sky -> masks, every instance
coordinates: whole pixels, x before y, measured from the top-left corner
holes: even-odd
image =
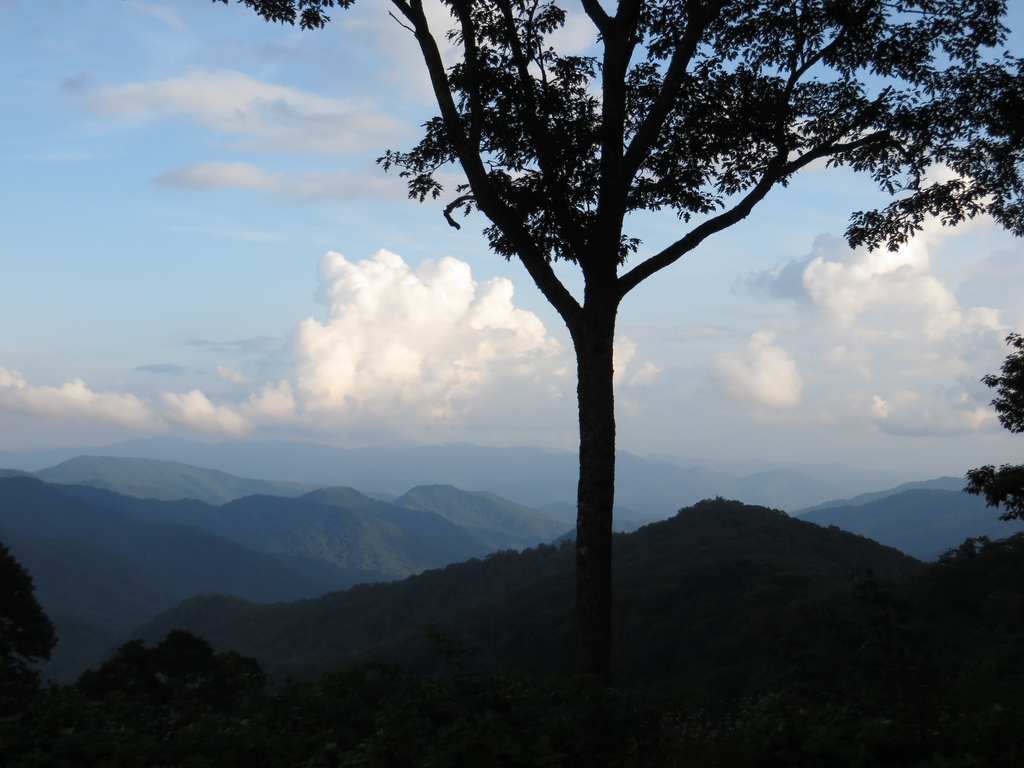
[[[456,232],[442,218],[443,204],[408,201],[402,180],[374,163],[388,149],[411,149],[434,109],[412,36],[391,18],[384,2],[363,0],[318,32],[267,24],[242,6],[194,0],[0,0],[0,267],[0,450],[99,445],[161,434],[202,440],[295,438],[339,445],[468,443],[576,448],[574,361],[567,331],[521,267],[488,252],[479,215]],[[884,202],[869,182],[844,171],[816,168],[765,201],[749,218],[640,286],[626,298],[619,315],[616,367],[619,448],[636,453],[722,459],[841,463],[917,476],[956,475],[981,464],[1024,461],[1024,438],[1001,430],[980,377],[999,370],[1008,331],[1024,331],[1024,245],[983,218],[951,230],[934,224],[899,252],[849,250],[842,237],[851,213]],[[634,224],[648,248],[658,249],[685,232],[671,213],[636,217]],[[565,51],[585,51],[589,32],[573,16],[556,43]],[[1012,46],[1020,51],[1024,12],[1014,6]],[[560,266],[567,284],[578,291],[577,276]]]

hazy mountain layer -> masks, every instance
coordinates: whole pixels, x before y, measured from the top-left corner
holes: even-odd
[[[575,453],[550,451],[532,447],[498,448],[459,444],[441,446],[340,448],[316,443],[236,441],[201,443],[165,438],[153,438],[86,450],[45,452],[35,455],[0,453],[0,466],[37,470],[82,453],[178,461],[248,477],[260,477],[306,485],[351,486],[367,492],[399,495],[418,485],[446,484],[469,490],[488,491],[532,508],[556,502],[575,503],[579,461]],[[783,465],[764,462],[730,463],[657,457],[643,458],[620,451],[617,482],[617,504],[656,520],[672,514],[680,507],[719,494],[787,510],[797,509],[900,483],[901,478],[891,473],[863,472],[834,465]]]
[[[29,476],[0,477],[0,537],[36,578],[42,605],[53,615],[62,642],[47,673],[66,677],[98,659],[130,628],[192,594],[221,593],[264,603],[315,596],[362,582],[387,581],[503,549],[517,548],[551,539],[566,530],[563,524],[490,494],[469,494],[454,488],[432,488],[424,493],[437,511],[374,500],[350,488],[319,489],[299,498],[262,495],[248,496],[217,507],[195,499],[167,501],[127,496],[100,487],[47,483]]]
[[[332,579],[314,576],[314,569],[298,568],[273,555],[258,552],[203,529],[176,523],[138,520],[124,513],[63,492],[63,486],[47,484],[35,478],[0,478],[0,536],[34,577],[40,602],[56,622],[59,640],[50,673],[59,675],[93,661],[133,625],[191,595],[202,593],[224,593],[267,602],[313,596],[346,584],[336,573]]]
[[[994,539],[1008,536],[1024,528],[1024,521],[1005,522],[998,519],[999,511],[986,507],[983,499],[956,491],[928,489],[913,489],[887,495],[881,498],[854,506],[827,507],[802,514],[800,518],[824,525],[834,525],[894,547],[922,560],[931,560],[970,537],[987,536]]]
[[[165,499],[194,498],[213,504],[220,504],[249,495],[262,494],[290,497],[300,496],[312,490],[317,486],[234,476],[218,470],[201,468],[178,462],[126,457],[80,456],[32,474],[50,482],[92,485],[130,496]]]
[[[966,484],[966,480],[962,477],[943,476],[938,478],[921,481],[907,482],[888,489],[860,494],[848,499],[836,499],[792,512],[793,516],[804,516],[813,511],[830,508],[849,506],[858,506],[890,496],[908,490],[931,490],[962,491]]]

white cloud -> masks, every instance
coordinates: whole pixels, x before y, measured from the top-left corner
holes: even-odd
[[[613,383],[615,387],[620,388],[626,384],[630,387],[650,385],[662,369],[648,360],[641,366],[640,370],[630,373],[629,366],[631,362],[635,357],[638,348],[636,343],[626,336],[620,334],[615,340],[613,350]]]
[[[201,162],[163,173],[157,179],[158,183],[171,186],[203,190],[218,188],[243,188],[265,190],[280,186],[281,173],[271,174],[246,162]]]
[[[1000,316],[1010,328],[1021,329],[1024,325],[1024,302],[1020,302],[1024,284],[1024,246],[1017,240],[1009,243],[1009,247],[996,250],[969,268],[966,277],[956,289],[956,295],[961,304],[972,306],[988,306],[1001,308]]]
[[[92,111],[119,116],[142,116],[171,115],[227,134],[241,137],[238,147],[273,152],[306,151],[325,153],[348,153],[379,147],[388,141],[404,137],[409,128],[404,122],[377,111],[373,104],[351,99],[336,99],[260,81],[236,70],[220,69],[193,72],[179,77],[102,87],[88,93],[87,104]]]
[[[924,397],[919,392],[897,391],[891,403],[875,395],[872,407],[875,424],[882,433],[909,436],[958,436],[976,432],[985,426],[995,424],[996,418],[992,409],[974,401],[963,392],[944,399]]]
[[[437,441],[494,437],[509,429],[515,434],[574,431],[572,400],[563,395],[573,387],[571,357],[535,314],[514,307],[512,283],[503,277],[476,283],[467,264],[451,257],[424,262],[415,270],[395,254],[381,250],[368,260],[352,262],[331,251],[320,261],[320,300],[328,307],[325,318],[309,317],[296,325],[286,349],[265,352],[279,364],[283,355],[291,364],[291,372],[252,391],[243,389],[250,377],[233,367],[216,366],[217,377],[241,393],[233,399],[214,398],[197,388],[186,392],[161,392],[152,400],[124,393],[91,391],[80,378],[58,386],[32,385],[20,373],[0,367],[0,411],[40,417],[56,422],[74,419],[119,425],[154,433],[180,429],[238,436],[262,427],[300,430],[334,437]]]
[[[799,404],[804,382],[793,359],[787,351],[775,343],[775,334],[770,331],[758,331],[751,336],[744,350],[739,353],[719,353],[715,355],[714,371],[722,390],[730,397],[740,402],[773,408],[791,408]]]
[[[658,374],[662,371],[662,367],[656,366],[652,361],[646,361],[639,371],[629,378],[629,384],[631,387],[642,386],[650,386],[654,381]]]
[[[450,258],[425,262],[415,271],[394,253],[379,251],[368,261],[350,262],[338,253],[328,253],[321,262],[321,298],[330,308],[326,320],[309,318],[300,324],[293,335],[293,351],[297,364],[295,393],[305,413],[321,413],[331,419],[386,422],[396,429],[405,421],[411,429],[457,429],[482,396],[492,400],[496,390],[508,395],[510,407],[528,393],[541,402],[560,395],[549,388],[565,376],[565,350],[549,335],[537,315],[514,308],[512,283],[502,278],[476,284],[466,263]]]
[[[164,6],[155,5],[137,0],[126,0],[125,4],[134,11],[139,13],[156,19],[167,26],[177,30],[184,30],[186,26],[174,10]]]
[[[249,378],[242,372],[232,367],[226,366],[216,366],[215,370],[217,374],[222,380],[234,383],[245,383]]]
[[[291,383],[286,380],[273,384],[268,384],[264,386],[257,392],[250,395],[247,405],[251,412],[273,419],[287,419],[295,416],[297,407]]]
[[[404,200],[408,197],[405,182],[396,175],[386,175],[377,167],[354,173],[344,169],[332,172],[272,173],[246,162],[228,162],[212,161],[193,164],[166,172],[155,178],[158,184],[196,190],[235,188],[268,191],[299,202],[346,201],[368,198]]]
[[[748,283],[762,295],[793,300],[797,319],[775,329],[789,350],[793,350],[807,383],[801,417],[821,420],[859,422],[864,426],[902,435],[951,435],[983,428],[991,412],[987,405],[991,395],[976,381],[996,368],[1007,327],[1000,306],[969,305],[959,298],[951,284],[959,274],[978,273],[968,265],[985,257],[970,248],[950,249],[950,238],[964,234],[930,222],[918,236],[896,252],[853,250],[837,238],[820,235],[809,255],[792,261],[774,272],[757,275]],[[983,291],[960,291],[960,295],[984,298]],[[936,269],[936,254],[942,254],[943,270]],[[1019,279],[1014,284],[1019,297]]]
[[[81,379],[73,379],[58,386],[31,386],[18,371],[0,367],[0,409],[41,418],[47,421],[97,420],[149,431],[161,427],[161,419],[145,401],[132,395],[110,392],[95,392],[89,389]]]
[[[629,363],[636,354],[637,345],[627,337],[623,335],[619,335],[615,340],[613,348],[613,382],[616,387],[621,386],[622,382],[624,381]]]
[[[216,406],[200,390],[193,390],[187,393],[181,394],[168,392],[162,393],[161,398],[167,420],[172,423],[181,425],[187,428],[217,434],[241,435],[248,431],[251,426],[239,411],[228,406]]]

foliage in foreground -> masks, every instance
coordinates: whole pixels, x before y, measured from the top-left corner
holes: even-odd
[[[49,657],[56,640],[54,627],[35,597],[33,580],[27,570],[11,555],[6,545],[0,542],[0,630],[0,715],[17,709],[38,685],[38,673],[31,665]]]
[[[207,642],[179,630],[149,649],[138,641],[126,644],[100,668],[83,676],[76,685],[41,689],[23,709],[0,719],[0,764],[13,767],[106,766],[177,768],[217,765],[276,766],[566,766],[750,768],[1015,766],[1024,763],[1024,675],[1018,649],[1024,637],[1024,533],[1002,541],[970,540],[904,583],[886,582],[864,575],[817,603],[803,602],[785,621],[801,616],[802,631],[764,640],[775,647],[772,692],[732,699],[683,685],[667,669],[661,685],[619,692],[585,677],[533,676],[504,667],[476,670],[477,659],[444,634],[433,633],[448,674],[419,676],[386,663],[362,662],[311,680],[293,680],[273,688],[252,660],[233,653],[216,653]]]
[[[996,390],[997,396],[991,402],[997,413],[1001,425],[1012,433],[1024,433],[1024,336],[1012,332],[1006,339],[1007,344],[1016,350],[1008,355],[1001,368],[1001,375],[986,375],[981,381]],[[967,472],[968,484],[964,491],[972,494],[984,496],[988,507],[1004,507],[1004,511],[1000,516],[1001,520],[1024,519],[1024,465],[1004,464],[997,469],[991,464]]]

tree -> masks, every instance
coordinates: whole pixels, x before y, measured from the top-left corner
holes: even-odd
[[[180,707],[227,710],[238,706],[245,695],[262,690],[267,680],[257,661],[232,651],[216,654],[207,640],[180,629],[174,629],[155,647],[147,648],[139,638],[125,643],[98,669],[85,671],[75,686],[93,696],[103,697],[118,693],[127,697],[137,706],[175,704]]]
[[[1012,433],[1024,433],[1024,338],[1020,334],[1012,333],[1006,337],[1006,343],[1017,350],[1008,355],[1001,368],[1002,375],[987,375],[981,380],[988,386],[996,390],[998,396],[990,403],[995,407],[1000,423]],[[998,470],[991,464],[966,472],[968,483],[964,491],[976,495],[984,495],[987,506],[994,507],[1003,506],[1006,511],[999,516],[1003,520],[1024,519],[1024,465],[1003,464]]]
[[[11,554],[6,545],[0,542],[0,713],[23,700],[25,694],[36,688],[39,674],[30,665],[43,660],[48,660],[56,639],[54,627],[35,597],[33,581],[29,573]]]
[[[986,211],[1016,233],[1024,232],[1020,158],[1024,63],[998,51],[1006,37],[1003,0],[617,0],[582,0],[572,6],[591,23],[595,39],[594,56],[562,55],[548,40],[567,21],[567,0],[437,0],[451,13],[451,29],[433,30],[424,0],[390,0],[391,14],[419,45],[440,114],[428,122],[421,142],[410,151],[388,151],[380,161],[407,179],[410,196],[422,200],[444,196],[448,222],[458,228],[453,212],[482,212],[490,245],[500,256],[519,260],[568,327],[577,356],[580,451],[576,552],[578,657],[582,669],[610,679],[611,533],[615,467],[615,429],[612,350],[618,307],[631,289],[742,220],[764,199],[813,164],[849,168],[868,175],[893,199],[885,208],[855,212],[846,236],[851,245],[898,248],[932,215],[951,225]],[[354,0],[240,0],[267,20],[318,29],[328,22],[328,9],[349,7]],[[681,221],[676,239],[648,246],[627,230],[631,212],[671,210]],[[583,296],[575,297],[552,269],[558,259],[574,264],[583,276]],[[460,166],[466,181],[452,191],[443,188],[436,173],[448,165]]]

